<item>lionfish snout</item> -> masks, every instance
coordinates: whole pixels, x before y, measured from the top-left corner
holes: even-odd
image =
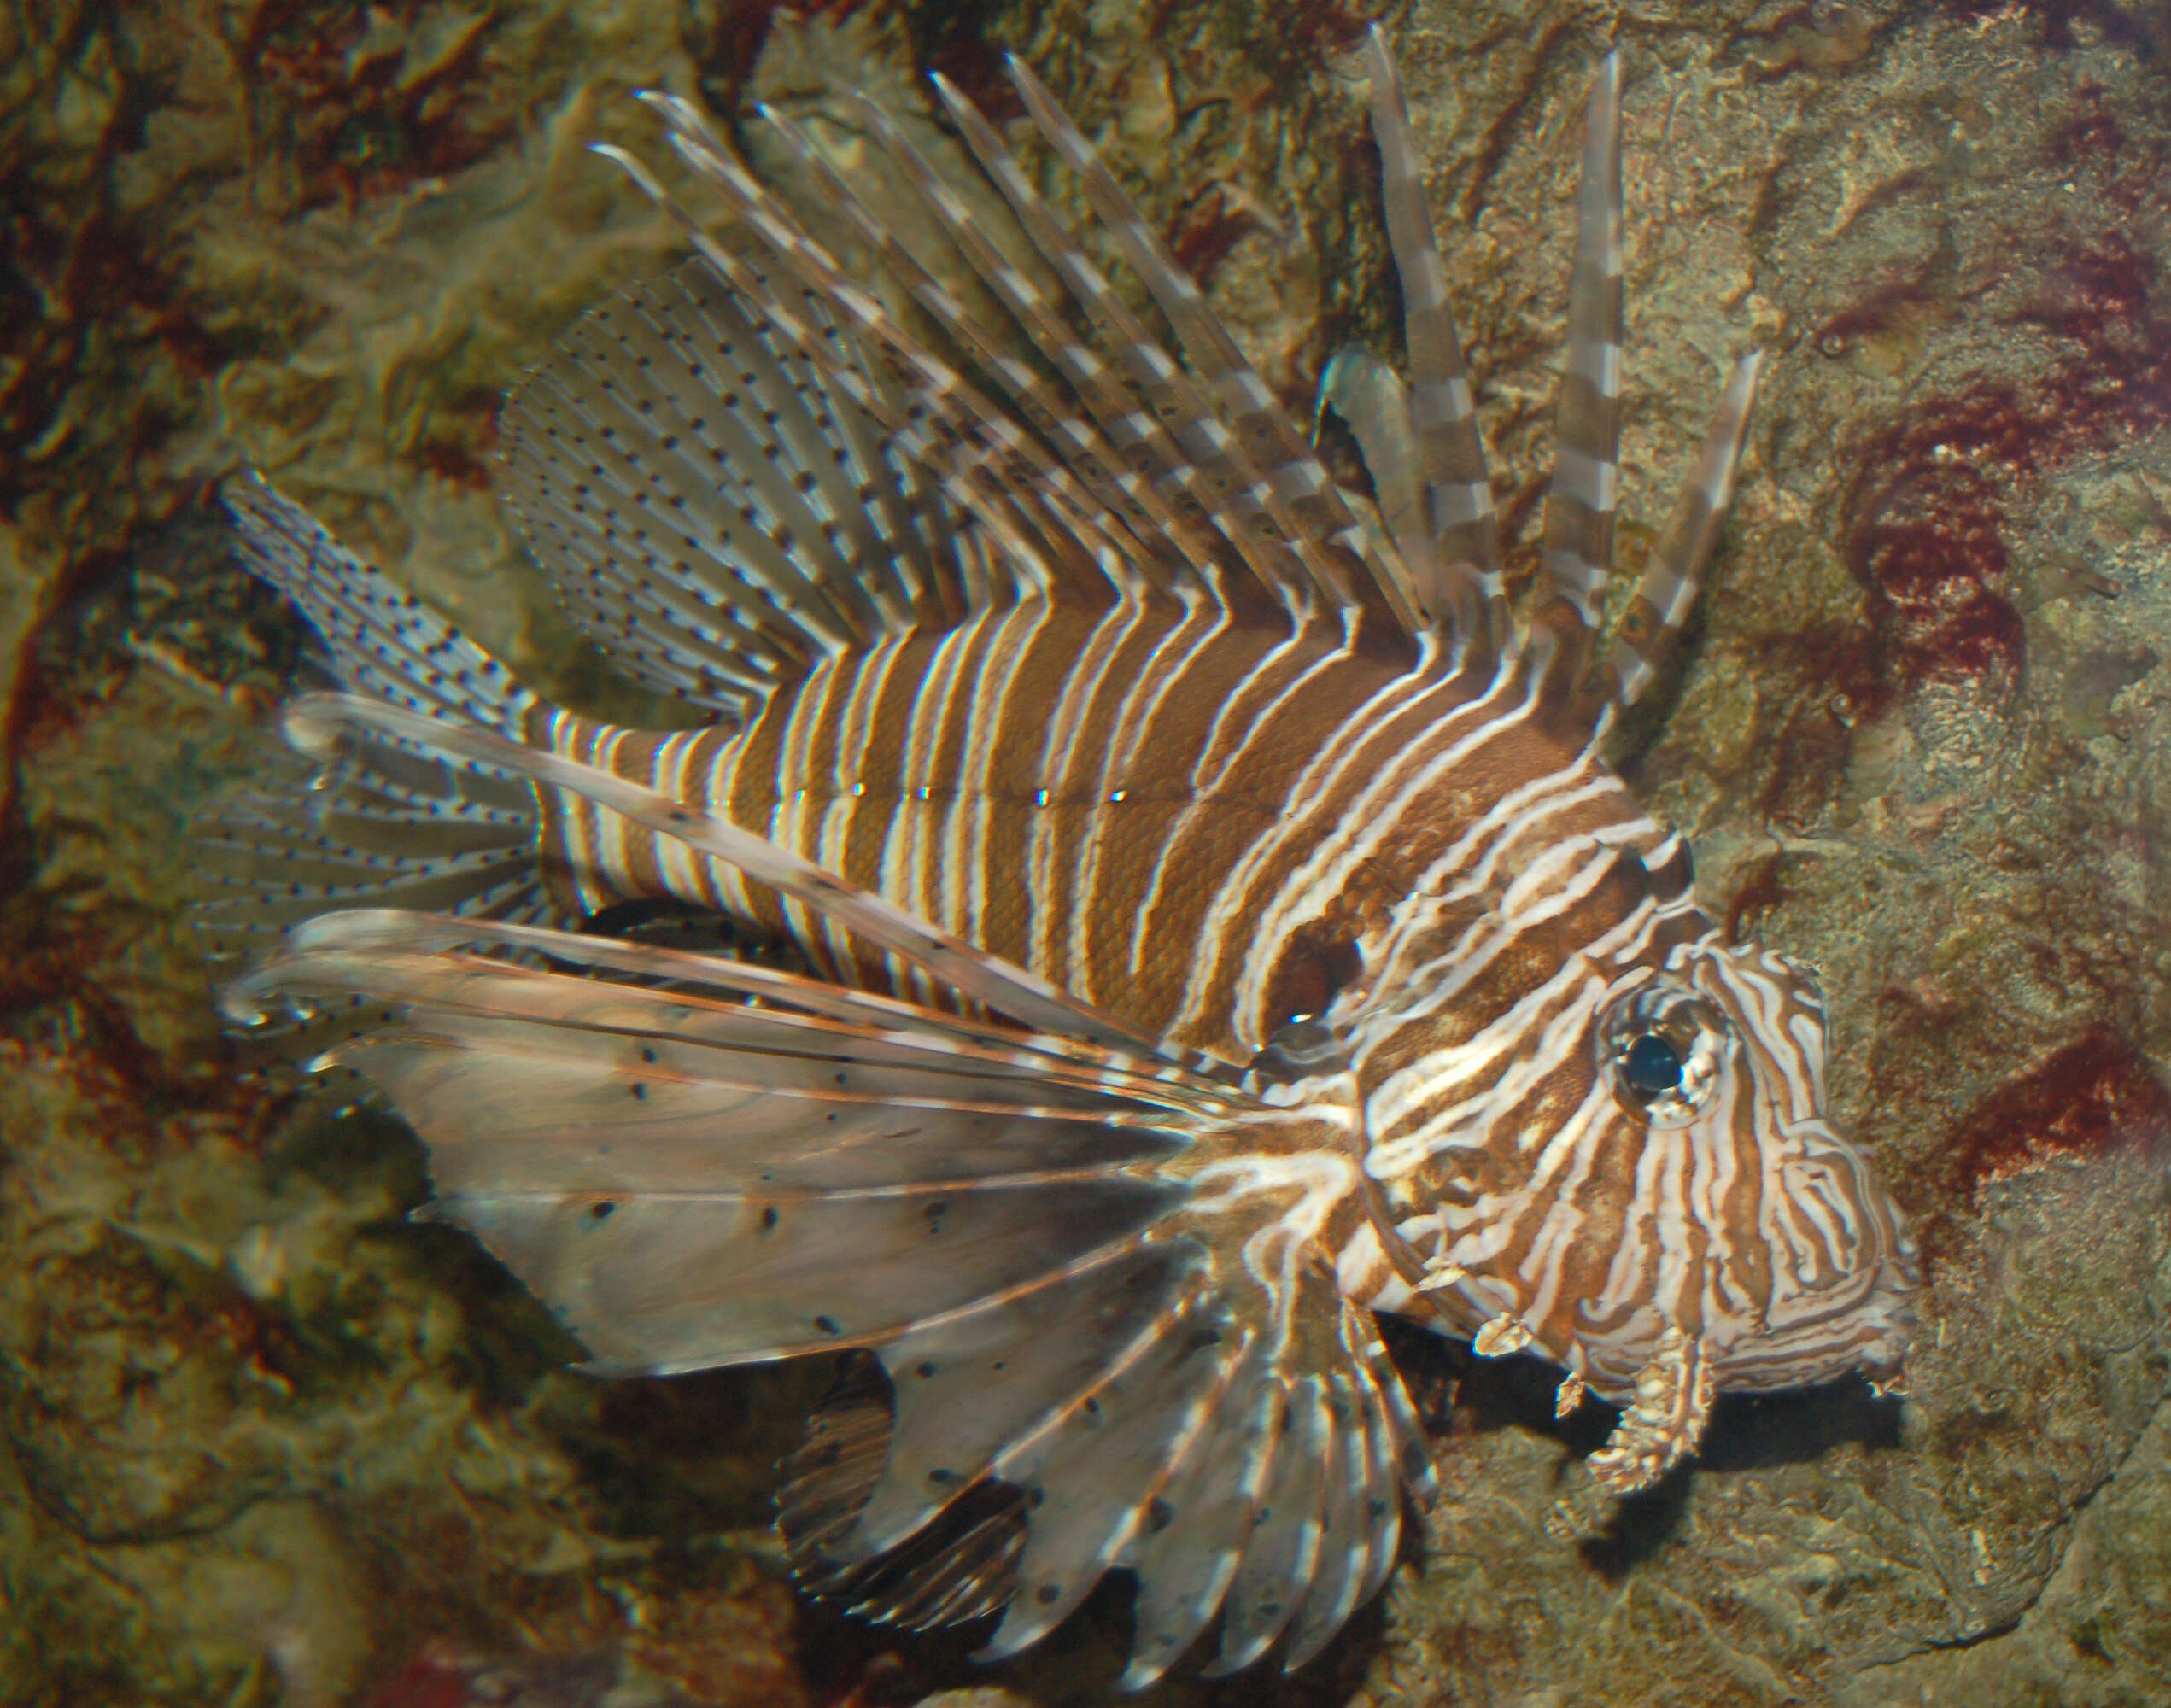
[[[1822,1119],[1794,1125],[1784,1135],[1790,1155],[1779,1165],[1770,1296],[1757,1331],[1728,1348],[1720,1360],[1729,1386],[1772,1387],[1806,1385],[1837,1378],[1861,1367],[1881,1387],[1896,1380],[1915,1328],[1920,1277],[1916,1249],[1902,1214],[1859,1151]]]
[[[1866,1366],[1880,1382],[1895,1376],[1913,1329],[1918,1265],[1902,1214],[1861,1150],[1829,1119],[1824,1084],[1825,1031],[1822,999],[1811,971],[1786,956],[1751,948],[1726,949],[1699,956],[1693,980],[1726,1017],[1735,1041],[1731,1082],[1712,1103],[1702,1144],[1712,1173],[1704,1190],[1718,1284],[1713,1296],[1747,1307],[1715,1311],[1708,1332],[1713,1364],[1726,1387],[1778,1388],[1812,1385]]]

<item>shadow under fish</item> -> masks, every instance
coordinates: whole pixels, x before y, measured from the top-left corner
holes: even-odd
[[[1014,1654],[1062,1621],[1111,1567],[1138,1578],[1131,1688],[1156,1679],[1219,1617],[1217,1671],[1315,1655],[1393,1570],[1407,1494],[1435,1494],[1425,1444],[1374,1313],[1561,1365],[1564,1411],[1589,1390],[1625,1408],[1590,1470],[1612,1492],[1647,1489],[1694,1448],[1719,1391],[1793,1389],[1858,1367],[1893,1381],[1913,1323],[1914,1248],[1864,1159],[1825,1119],[1822,1002],[1805,968],[1723,936],[1696,904],[1685,843],[1646,816],[1600,757],[1611,721],[1645,691],[1686,622],[1739,462],[1758,360],[1735,365],[1688,488],[1606,645],[1600,641],[1616,497],[1622,314],[1618,65],[1608,57],[1591,93],[1543,581],[1519,611],[1507,597],[1499,522],[1394,66],[1375,36],[1371,107],[1405,305],[1409,381],[1366,351],[1337,356],[1321,390],[1361,442],[1377,502],[1343,492],[1045,90],[1020,67],[1017,92],[1161,318],[1151,328],[953,88],[935,91],[1015,223],[985,225],[878,110],[861,114],[1001,314],[969,307],[780,120],[847,226],[920,313],[910,329],[776,202],[687,102],[654,97],[676,149],[738,218],[728,244],[684,215],[697,260],[586,317],[507,407],[506,486],[532,550],[570,611],[624,671],[708,718],[670,734],[612,728],[549,705],[258,478],[228,490],[249,566],[301,606],[338,689],[296,700],[284,728],[315,776],[257,788],[202,829],[214,939],[261,962],[226,991],[227,1012],[373,1082],[430,1146],[437,1216],[471,1231],[567,1323],[600,1373],[673,1372],[851,1348],[864,1354],[787,1472],[781,1527],[808,1583],[876,1617],[922,1628],[1002,1613],[984,1655]],[[597,914],[662,899],[721,910],[803,958],[798,968],[571,929]]]

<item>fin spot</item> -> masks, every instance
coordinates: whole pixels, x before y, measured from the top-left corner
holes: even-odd
[[[1148,1501],[1145,1511],[1144,1525],[1148,1534],[1155,1534],[1165,1530],[1173,1523],[1175,1514],[1173,1506],[1162,1497],[1156,1496]]]
[[[813,1325],[816,1330],[827,1335],[834,1336],[841,1333],[840,1327],[834,1319],[826,1315],[817,1315],[813,1319]]]
[[[1043,1606],[1051,1606],[1060,1599],[1062,1592],[1061,1584],[1053,1582],[1041,1584],[1035,1592],[1036,1600]]]
[[[604,1200],[591,1204],[588,1214],[592,1220],[600,1222],[606,1219],[614,1213],[617,1206],[615,1201]]]
[[[762,1211],[761,1225],[764,1232],[777,1226],[780,1217],[778,1210],[773,1206],[766,1206]]]

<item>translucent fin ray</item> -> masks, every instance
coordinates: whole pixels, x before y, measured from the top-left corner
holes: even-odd
[[[1536,618],[1556,637],[1553,678],[1567,687],[1579,686],[1589,661],[1606,578],[1611,573],[1612,532],[1618,498],[1622,348],[1624,326],[1619,61],[1615,51],[1604,60],[1586,103],[1575,254],[1570,289],[1567,360],[1557,405],[1554,463],[1545,504],[1543,551],[1549,594]]]
[[[1637,703],[1663,667],[1685,627],[1700,591],[1706,564],[1721,532],[1742,453],[1763,358],[1754,353],[1737,360],[1701,447],[1695,471],[1684,488],[1665,531],[1653,549],[1609,649],[1602,683],[1615,706],[1625,708]]]
[[[1403,299],[1405,340],[1412,377],[1407,417],[1419,447],[1430,524],[1431,550],[1410,568],[1436,617],[1453,617],[1478,648],[1497,652],[1510,639],[1499,522],[1465,360],[1396,63],[1377,26],[1368,34],[1366,53],[1371,82],[1370,112],[1382,161],[1382,190],[1390,240]]]
[[[1207,515],[1249,576],[1268,594],[1288,598],[1294,582],[1308,594],[1311,583],[1293,564],[1287,544],[1261,536],[1253,520],[1260,515],[1259,477],[1191,377],[1137,318],[1103,272],[1051,211],[980,113],[939,73],[933,85],[982,168],[1002,193],[1044,260],[1057,272],[1147,407],[1123,418],[1115,430],[1120,444],[1126,432],[1165,472],[1161,477],[1174,494]],[[1097,366],[1100,358],[1080,349],[1084,360]]]
[[[980,369],[999,384],[1028,425],[1112,518],[1123,522],[1135,550],[1123,561],[1164,591],[1182,570],[1202,561],[1184,526],[1146,483],[1128,470],[1103,433],[1099,398],[1088,392],[1084,416],[992,328],[983,328],[963,301],[904,246],[794,125],[766,108],[764,116],[913,295]],[[904,171],[927,207],[1025,330],[1048,353],[1048,341],[1060,336],[1036,302],[1030,282],[980,234],[964,206],[878,108],[861,97],[858,109],[875,139]]]
[[[1446,631],[1489,645],[1473,628],[1476,606],[1460,606],[1438,575],[1434,542],[1425,517],[1427,498],[1419,470],[1419,447],[1412,427],[1408,394],[1399,376],[1371,350],[1353,345],[1336,353],[1323,371],[1318,392],[1320,409],[1332,409],[1355,434],[1372,483],[1381,524],[1399,562],[1405,598],[1413,608],[1425,610]]]
[[[1386,593],[1367,574],[1357,549],[1357,524],[1322,465],[1233,339],[1206,306],[1197,284],[1179,267],[1107,167],[1039,80],[1015,56],[1009,63],[1010,78],[1042,135],[1070,167],[1108,231],[1173,326],[1187,358],[1217,395],[1250,464],[1262,473],[1255,494],[1265,515],[1275,524],[1320,593],[1335,604],[1352,604]]]

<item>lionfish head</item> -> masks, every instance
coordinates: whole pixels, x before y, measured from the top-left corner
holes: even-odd
[[[1796,961],[1752,945],[1726,945],[1711,933],[1618,979],[1594,1011],[1585,1051],[1596,1116],[1618,1160],[1606,1175],[1627,1191],[1604,1290],[1585,1305],[1593,1323],[1581,1336],[1600,1372],[1641,1365],[1665,1325],[1679,1324],[1700,1338],[1720,1388],[1770,1389],[1812,1384],[1864,1367],[1876,1382],[1895,1380],[1913,1325],[1916,1259],[1900,1214],[1863,1155],[1829,1120],[1824,1079],[1826,1032],[1822,997],[1813,975]]]
[[[1497,1325],[1479,1348],[1529,1346],[1581,1372],[1601,1397],[1627,1399],[1671,1339],[1687,1338],[1717,1389],[1808,1386],[1862,1368],[1880,1385],[1895,1383],[1913,1324],[1916,1258],[1900,1214],[1864,1155],[1830,1122],[1823,1080],[1826,1022],[1816,980],[1798,962],[1753,946],[1727,945],[1709,930],[1624,962],[1585,962],[1581,980],[1534,976],[1501,1011],[1459,1017],[1429,1041],[1405,1014],[1398,1057],[1366,1088],[1372,1172],[1387,1187],[1408,1258],[1431,1272],[1419,1285],[1465,1327]]]

